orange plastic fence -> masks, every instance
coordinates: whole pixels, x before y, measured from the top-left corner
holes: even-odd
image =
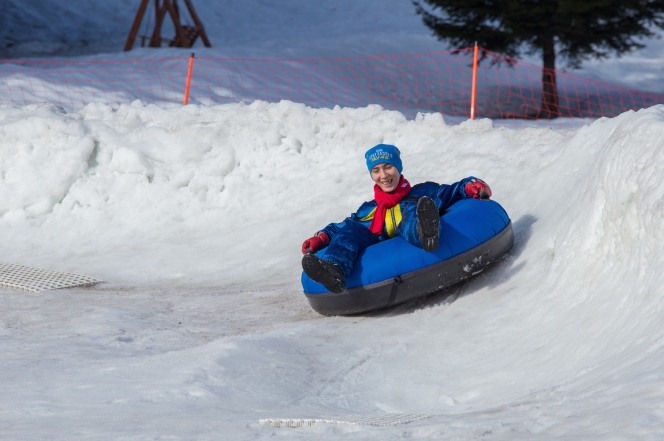
[[[451,51],[409,55],[308,59],[251,59],[198,57],[192,76],[189,103],[207,105],[259,100],[272,102],[289,100],[315,107],[360,107],[373,104],[400,111],[410,118],[421,112],[442,112],[449,123],[457,123],[469,119],[470,111],[473,48],[458,50],[456,55]],[[24,105],[47,101],[74,112],[92,101],[116,106],[136,100],[163,105],[182,105],[189,57],[174,58],[119,60],[0,60],[0,104]],[[542,91],[542,70],[539,66],[488,52],[488,57],[478,67],[475,118],[490,118],[511,125],[547,125],[551,121],[537,121]],[[561,118],[557,125],[573,125],[603,116],[615,116],[627,110],[644,108],[664,102],[664,95],[639,91],[557,71],[558,108]]]

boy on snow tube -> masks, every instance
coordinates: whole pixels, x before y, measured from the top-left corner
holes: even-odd
[[[350,274],[359,253],[369,246],[396,236],[401,236],[411,244],[428,252],[434,252],[438,246],[440,230],[440,214],[457,201],[468,198],[487,199],[492,195],[490,187],[483,181],[472,176],[450,185],[427,182],[411,186],[402,174],[402,163],[399,149],[393,145],[378,144],[365,153],[367,167],[374,182],[374,200],[364,203],[357,211],[340,223],[331,223],[303,243],[302,248],[303,255],[302,268],[309,278],[320,283],[333,293],[342,293],[346,288],[346,279]],[[312,254],[327,247],[321,257]]]

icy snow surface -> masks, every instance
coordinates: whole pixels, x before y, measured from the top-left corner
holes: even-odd
[[[601,120],[574,131],[494,128],[485,118],[448,127],[439,114],[419,115],[414,121],[379,107],[313,109],[291,102],[162,108],[137,102],[115,109],[95,103],[69,115],[53,106],[0,107],[0,262],[88,275],[107,281],[95,287],[28,293],[0,289],[0,439],[404,439],[662,439],[664,433],[663,219],[664,105]],[[472,174],[487,180],[514,223],[515,249],[499,266],[441,294],[384,311],[353,317],[321,317],[310,309],[299,284],[301,241],[331,221],[340,220],[372,196],[372,185],[363,161],[363,151],[379,142],[394,143],[402,149],[405,174],[412,183],[428,180],[449,183]],[[376,418],[393,414],[439,414],[401,426],[324,425],[295,429],[259,425],[264,418],[331,418],[349,414]]]

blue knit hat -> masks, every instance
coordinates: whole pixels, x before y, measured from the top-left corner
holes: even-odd
[[[402,171],[402,163],[399,150],[396,146],[387,144],[378,144],[365,153],[366,164],[370,173],[373,167],[378,164],[384,163],[388,163],[396,167],[400,174]]]

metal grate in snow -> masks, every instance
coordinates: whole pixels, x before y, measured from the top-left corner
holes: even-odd
[[[31,292],[38,292],[48,290],[80,286],[87,286],[102,282],[91,277],[53,271],[35,269],[19,265],[11,264],[4,264],[0,263],[0,287],[4,287]]]
[[[421,414],[391,414],[383,416],[349,415],[331,419],[318,418],[308,419],[263,419],[259,420],[259,424],[277,427],[285,427],[292,428],[313,426],[317,424],[350,424],[382,426],[392,426],[402,424],[406,424],[414,421],[431,418],[435,415]]]

